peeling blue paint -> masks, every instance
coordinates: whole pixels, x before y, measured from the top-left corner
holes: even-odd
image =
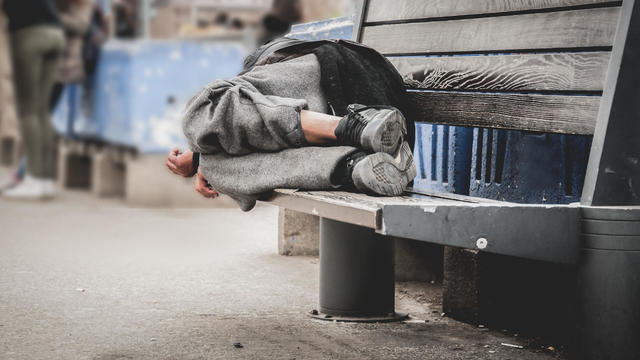
[[[79,118],[81,112],[77,110],[80,105],[82,88],[69,89],[56,110],[54,121],[57,130],[64,134],[70,133],[64,125],[68,116],[74,116],[74,130],[78,136],[96,138],[108,142],[136,147],[142,153],[166,152],[174,145],[186,145],[180,126],[180,115],[187,101],[200,89],[214,80],[234,77],[242,68],[242,62],[248,50],[238,42],[227,41],[223,42],[184,40],[111,40],[103,46],[95,76],[93,90],[93,106],[86,118]]]

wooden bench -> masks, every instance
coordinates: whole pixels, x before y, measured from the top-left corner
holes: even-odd
[[[320,217],[320,296],[318,318],[363,321],[382,321],[403,318],[394,311],[393,236],[530,259],[566,264],[576,267],[575,332],[571,355],[577,359],[640,359],[640,257],[640,71],[635,68],[640,62],[640,3],[635,1],[575,0],[518,1],[500,0],[457,1],[451,0],[363,0],[354,31],[354,38],[384,54],[406,78],[411,97],[419,110],[415,121],[449,125],[519,130],[548,133],[593,135],[593,143],[580,205],[519,204],[444,193],[408,191],[401,197],[386,198],[341,192],[313,192],[277,189],[267,202]]]

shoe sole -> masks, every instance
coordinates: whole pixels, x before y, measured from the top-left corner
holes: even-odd
[[[406,121],[400,110],[392,110],[392,114],[388,116],[379,116],[370,121],[365,128],[362,134],[362,144],[364,149],[375,153],[380,152],[392,155],[396,153],[399,147],[402,143],[407,132],[406,125]]]
[[[385,196],[398,196],[402,194],[406,185],[415,177],[416,171],[412,156],[405,159],[404,163],[397,163],[391,155],[381,152],[369,155],[355,165],[352,177],[355,186],[362,191]],[[404,149],[403,145],[400,150]]]
[[[394,157],[395,163],[399,165],[400,169],[405,172],[408,180],[407,183],[412,180],[417,176],[417,170],[415,166],[413,153],[407,141],[403,141],[397,152]]]

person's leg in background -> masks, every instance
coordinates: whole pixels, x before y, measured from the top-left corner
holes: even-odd
[[[23,198],[44,198],[53,194],[53,170],[55,165],[53,156],[54,136],[49,117],[49,105],[53,81],[57,68],[57,61],[64,45],[64,36],[60,28],[49,26],[35,26],[19,30],[12,35],[11,39],[18,110],[23,149],[27,159],[27,172],[23,182],[11,189],[4,192],[4,197]]]
[[[56,156],[55,132],[51,120],[50,101],[58,69],[58,65],[64,46],[64,39],[61,33],[51,32],[47,35],[50,38],[48,42],[50,46],[45,54],[43,58],[40,82],[39,113],[39,122],[41,130],[40,146],[42,157],[42,174],[44,179],[46,179],[48,188],[47,192],[51,193],[55,190],[54,181],[55,176]]]
[[[24,179],[27,171],[27,161],[26,156],[20,154],[20,159],[16,168],[11,175],[0,183],[0,193],[16,186]],[[65,87],[64,83],[57,82],[53,84],[49,104],[49,108],[50,112],[53,112],[58,103],[63,91]],[[44,79],[42,83],[44,84],[48,84],[48,79]],[[49,72],[44,70],[43,75],[49,74]],[[47,62],[52,63],[50,56]],[[44,67],[48,67],[46,63]],[[55,160],[55,152],[53,155]],[[50,118],[49,114],[46,115]],[[57,67],[57,63],[56,65],[53,67]]]
[[[21,135],[22,135],[23,153],[27,159],[27,174],[40,179],[41,157],[37,143],[40,136],[40,129],[38,124],[39,108],[38,104],[39,90],[39,82],[43,59],[40,48],[42,44],[39,38],[40,33],[37,28],[26,28],[12,34],[11,38],[17,106]]]

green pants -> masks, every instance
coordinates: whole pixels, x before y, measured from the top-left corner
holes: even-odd
[[[11,33],[11,43],[17,100],[17,106],[23,147],[23,151],[27,158],[27,174],[37,178],[50,179],[54,178],[55,164],[55,135],[50,119],[49,106],[52,89],[58,70],[58,62],[64,49],[65,41],[62,29],[58,27],[47,25],[41,25],[24,28]]]

